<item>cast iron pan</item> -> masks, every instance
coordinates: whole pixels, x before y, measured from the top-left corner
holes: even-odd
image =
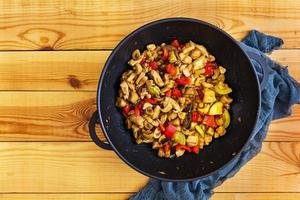
[[[134,169],[147,176],[158,179],[168,181],[184,181],[193,180],[207,175],[225,166],[240,152],[247,142],[253,132],[260,109],[260,88],[255,71],[248,57],[235,40],[225,32],[214,26],[205,22],[193,19],[185,18],[171,18],[153,22],[142,27],[136,30],[123,39],[113,51],[107,61],[105,65],[99,81],[97,100],[98,111],[93,116],[89,125],[91,137],[98,146],[105,149],[113,149],[122,160]],[[119,87],[121,74],[129,67],[127,63],[130,58],[132,51],[138,48],[142,51],[148,43],[154,43],[159,44],[163,42],[170,43],[174,38],[184,43],[190,40],[204,45],[212,55],[216,57],[217,63],[227,68],[226,78],[228,84],[232,87],[233,91],[231,95],[234,101],[230,110],[231,118],[231,123],[225,136],[215,140],[208,146],[201,150],[199,155],[187,154],[181,157],[172,159],[159,158],[149,144],[136,144],[130,131],[125,128],[124,119],[121,113],[115,106],[115,102]],[[100,141],[95,132],[95,126],[98,116],[104,134],[109,144]]]

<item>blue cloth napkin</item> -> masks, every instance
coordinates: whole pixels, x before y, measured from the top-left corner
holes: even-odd
[[[291,114],[291,106],[296,103],[300,103],[300,86],[288,73],[288,69],[269,59],[263,52],[269,52],[280,47],[283,43],[282,39],[264,34],[253,29],[249,34],[240,44],[249,56],[256,70],[259,80],[265,79],[261,85],[261,112],[253,136],[247,146],[235,159],[231,164],[209,176],[195,181],[187,182],[167,182],[151,179],[147,185],[140,191],[130,198],[132,200],[204,200],[209,199],[213,193],[213,189],[221,184],[227,179],[234,176],[239,170],[245,164],[256,155],[260,152],[263,140],[265,139],[271,120],[282,118]],[[263,70],[268,72],[264,75]]]

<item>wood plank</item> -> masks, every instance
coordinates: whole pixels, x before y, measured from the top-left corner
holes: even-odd
[[[79,90],[83,91],[87,90],[96,91],[100,73],[110,51],[84,51],[68,52],[64,51],[56,52],[45,52],[40,51],[36,52],[0,52],[0,90]]]
[[[125,193],[117,194],[113,194],[109,193],[105,194],[77,194],[70,193],[66,194],[0,194],[0,199],[11,200],[42,200],[40,199],[47,200],[124,200],[129,198],[132,194]],[[300,193],[291,193],[293,194],[287,193],[217,193],[212,196],[211,200],[271,200],[269,199],[276,200],[298,200],[300,197]]]
[[[11,200],[123,200],[127,199],[132,195],[130,194],[113,194],[109,193],[107,194],[0,194],[0,199]]]
[[[49,92],[45,91],[41,92],[6,92],[2,91],[0,94],[1,103],[0,104],[0,141],[91,141],[88,132],[88,122],[92,114],[96,109],[95,100],[96,92]],[[293,115],[283,119],[272,122],[268,136],[266,141],[300,141],[299,127],[300,115],[300,105],[293,106]],[[99,127],[96,127],[100,137],[103,138]]]
[[[125,164],[112,152],[99,149],[97,146],[90,142],[17,142],[13,143],[9,142],[0,142],[0,159],[2,164],[0,166],[0,193],[55,193],[59,192],[66,193],[78,192],[82,193],[91,192],[135,192],[147,183],[148,178],[134,171]],[[217,192],[300,192],[300,183],[299,160],[300,142],[266,142],[264,145],[261,153],[244,167],[241,170],[234,178],[230,179],[221,186],[216,189]]]
[[[211,200],[299,200],[300,198],[300,194],[298,193],[233,193],[217,193],[212,196]]]
[[[113,48],[123,38],[132,31],[144,24],[158,19],[172,17],[188,17],[201,19],[216,25],[229,33],[238,40],[244,37],[249,30],[254,28],[269,34],[276,35],[285,39],[285,47],[290,48],[300,48],[299,36],[300,30],[300,24],[299,20],[300,14],[300,2],[289,0],[284,2],[279,0],[265,1],[245,1],[229,0],[220,2],[218,1],[187,1],[158,1],[160,0],[148,1],[137,0],[123,1],[118,0],[112,1],[85,1],[63,2],[59,0],[52,1],[34,1],[30,2],[22,1],[6,1],[0,5],[0,50],[8,50],[67,49],[86,49]]]
[[[63,141],[74,140],[78,141],[85,140],[90,140],[88,132],[88,122],[92,114],[96,110],[95,101],[96,92],[0,92],[0,97],[1,101],[0,106],[0,141],[28,141],[38,140]]]
[[[47,90],[51,91],[56,90],[65,90],[96,91],[100,73],[105,62],[111,51],[75,51],[43,52],[0,52],[0,90]],[[295,79],[300,81],[300,55],[300,50],[277,50],[279,51],[274,51],[271,57],[284,65],[288,65],[290,72],[295,78]]]

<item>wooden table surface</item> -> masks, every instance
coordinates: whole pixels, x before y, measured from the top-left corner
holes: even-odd
[[[125,199],[138,190],[147,182],[148,178],[134,171],[125,164],[112,152],[99,149],[90,139],[87,128],[88,121],[95,109],[95,100],[98,78],[104,63],[111,51],[120,40],[133,30],[148,22],[162,18],[180,16],[202,19],[216,25],[229,33],[238,40],[244,37],[250,29],[256,29],[283,38],[285,43],[282,49],[274,52],[270,56],[284,65],[288,65],[291,74],[300,82],[300,1],[235,1],[164,1],[160,0],[142,1],[138,0],[116,1],[63,1],[55,0],[47,2],[40,0],[30,1],[26,0],[18,1],[4,0],[0,4],[0,199],[46,199],[80,199],[89,200],[93,199],[108,200]],[[215,190],[214,200],[229,200],[234,199],[247,200],[254,199],[258,200],[275,199],[293,200],[300,199],[300,106],[296,104],[290,117],[272,122],[267,138],[259,155],[252,160],[236,175]]]

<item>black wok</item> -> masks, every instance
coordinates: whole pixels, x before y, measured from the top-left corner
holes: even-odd
[[[97,105],[98,111],[93,115],[89,125],[91,137],[96,144],[101,147],[107,149],[113,149],[121,159],[134,169],[147,176],[168,181],[181,181],[193,180],[208,175],[213,172],[222,168],[232,161],[234,157],[238,155],[249,139],[254,129],[260,108],[260,89],[257,77],[254,69],[248,57],[235,40],[225,32],[214,26],[205,22],[193,19],[183,18],[171,18],[153,22],[142,27],[133,32],[120,42],[118,46],[112,52],[105,65],[100,78],[97,97]],[[137,145],[130,131],[125,128],[124,119],[121,113],[115,106],[115,102],[118,92],[121,74],[129,67],[127,63],[133,50],[138,49],[143,50],[147,44],[152,43],[159,44],[163,42],[169,43],[172,39],[177,39],[184,43],[190,40],[204,45],[212,55],[216,57],[217,63],[227,68],[226,76],[227,82],[233,90],[231,96],[235,100],[230,110],[231,118],[231,123],[225,136],[215,140],[208,146],[201,150],[199,155],[187,154],[181,157],[172,159],[158,158],[155,151],[151,149],[151,145],[143,144]],[[95,126],[98,116],[104,134],[109,144],[104,143],[100,141],[95,132]]]

